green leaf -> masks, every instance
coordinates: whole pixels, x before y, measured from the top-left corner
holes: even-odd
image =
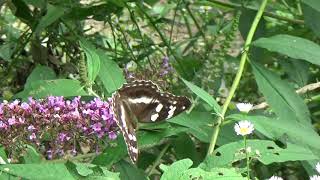
[[[31,74],[28,77],[26,81],[25,88],[29,88],[32,83],[39,80],[52,80],[56,78],[55,72],[50,68],[46,66],[37,65],[33,70]]]
[[[3,146],[0,146],[0,156],[1,160],[0,158],[0,164],[8,163],[8,159],[6,154],[5,149]]]
[[[86,55],[87,62],[88,78],[91,84],[92,83],[93,83],[98,74],[100,70],[100,58],[95,47],[88,41],[83,38],[81,38],[80,41],[80,45],[81,47],[84,51]]]
[[[165,138],[175,135],[179,134],[179,133],[187,131],[187,128],[181,126],[177,126],[171,125],[167,127],[167,128],[160,131],[138,131],[138,145],[139,149],[149,148],[159,144]]]
[[[287,145],[284,149],[278,146],[272,141],[266,140],[247,140],[247,146],[251,147],[251,151],[248,155],[253,158],[254,158],[267,165],[276,162],[297,161],[310,160],[318,158],[308,149],[304,147],[296,145],[291,143],[287,143]],[[208,157],[201,166],[205,166],[207,168],[221,167],[232,166],[232,163],[239,161],[247,157],[243,151],[244,147],[244,141],[242,140],[240,141],[231,143],[224,145],[220,147],[214,151],[213,155]],[[260,155],[255,152],[259,151]]]
[[[302,8],[304,17],[304,21],[307,26],[310,27],[317,36],[320,37],[320,22],[316,20],[319,19],[320,19],[320,1],[316,0],[306,0],[302,1]]]
[[[76,166],[77,173],[82,176],[88,176],[94,172],[91,168],[95,167],[95,165],[84,163],[74,163]]]
[[[117,63],[110,59],[108,55],[101,51],[98,51],[101,61],[101,65],[100,70],[98,75],[104,86],[104,87],[107,91],[107,92],[111,93],[115,91],[122,86],[122,84],[126,82],[121,68],[119,67]]]
[[[29,87],[25,89],[21,92],[15,95],[15,98],[21,98],[24,100],[31,96],[35,98],[42,98],[46,97],[50,95],[55,96],[63,96],[67,97],[74,96],[78,96],[87,95],[87,94],[83,89],[79,81],[75,80],[65,79],[58,79],[54,80],[41,80],[33,82]]]
[[[262,116],[249,116],[241,114],[234,114],[226,118],[234,119],[239,120],[247,119],[254,123],[254,127],[260,132],[267,137],[275,140],[280,138],[285,135],[291,143],[297,144],[303,147],[311,147],[319,152],[320,148],[320,137],[317,133],[313,128],[309,126],[305,126],[297,122],[289,120],[285,121],[279,119]]]
[[[0,171],[5,174],[8,174],[21,177],[21,178],[30,179],[39,179],[54,180],[59,179],[70,180],[74,180],[73,176],[70,174],[68,170],[64,164],[54,163],[43,163],[41,164],[7,164],[0,166]]]
[[[177,158],[180,159],[190,158],[193,161],[195,165],[198,165],[200,162],[200,158],[196,148],[195,144],[191,138],[186,133],[182,133],[175,139],[174,139],[172,144]]]
[[[35,32],[39,33],[44,29],[55,22],[64,15],[65,11],[65,9],[61,7],[55,6],[48,4],[47,8],[47,12],[40,20],[35,29]]]
[[[181,180],[190,179],[212,180],[214,179],[225,180],[246,180],[246,178],[242,177],[242,175],[233,168],[215,168],[210,170],[212,171],[209,172],[204,170],[200,168],[191,168],[183,173],[182,177],[178,178]]]
[[[102,166],[109,167],[113,164],[119,161],[127,155],[127,150],[122,134],[119,134],[116,142],[115,143],[114,145],[112,142],[111,146],[107,147],[106,148],[103,152],[103,153],[94,158],[95,159],[91,162],[94,164],[100,165]]]
[[[10,61],[12,56],[13,55],[16,44],[15,42],[6,42],[0,45],[0,56],[3,60],[8,61]]]
[[[42,161],[42,157],[36,150],[36,149],[29,145],[27,145],[24,154],[23,152],[23,156],[20,158],[20,162],[24,164],[39,163]]]
[[[239,180],[244,179],[241,175],[241,174],[236,172],[233,168],[211,168],[210,171],[205,171],[204,169],[198,168],[194,168],[188,169],[192,166],[193,162],[189,159],[182,159],[184,160],[177,161],[172,164],[169,166],[161,164],[160,167],[164,172],[161,178],[161,180],[173,180],[198,179],[207,180],[218,179],[235,180]]]
[[[212,128],[207,125],[214,123],[213,122],[213,117],[210,113],[206,112],[203,112],[193,111],[188,114],[184,113],[169,120],[168,121],[168,122],[176,124],[183,126],[188,127],[190,132],[199,139],[204,142],[209,142],[210,140],[211,135],[212,131]]]
[[[189,82],[182,78],[181,78],[183,82],[187,85],[188,88],[192,91],[199,97],[203,100],[209,105],[212,107],[215,113],[220,114],[221,110],[221,107],[219,105],[212,96],[202,89],[195,85]]]
[[[253,42],[252,45],[263,48],[268,49],[269,51],[281,53],[281,54],[286,55],[292,58],[305,60],[311,63],[318,65],[320,65],[320,46],[313,42],[309,40],[302,38],[289,35],[277,35],[267,38],[261,38]]]
[[[310,114],[308,108],[301,97],[295,93],[294,89],[290,87],[288,83],[282,80],[276,75],[267,69],[260,65],[256,63],[252,62],[251,64],[253,69],[253,72],[256,78],[256,81],[258,85],[259,89],[264,95],[267,101],[270,105],[272,109],[277,115],[280,119],[288,122],[293,121],[297,121],[303,124],[310,126]]]
[[[146,180],[147,178],[143,170],[141,170],[137,168],[133,165],[125,161],[121,161],[115,164],[115,168],[117,172],[120,172],[120,179],[123,180]]]
[[[107,178],[104,180],[120,180],[120,173],[117,173],[109,171],[107,168],[103,167],[99,167],[102,171],[105,178]]]
[[[300,61],[293,59],[289,60],[284,60],[280,61],[280,63],[285,72],[287,73],[292,81],[296,82],[299,87],[305,86],[308,82],[310,72],[309,71],[310,65],[311,64],[305,61]]]
[[[162,164],[159,166],[161,170],[165,171],[164,172],[161,178],[161,180],[169,180],[176,179],[178,180],[183,174],[183,172],[187,170],[192,166],[193,162],[189,159],[184,159],[175,162],[169,166]]]

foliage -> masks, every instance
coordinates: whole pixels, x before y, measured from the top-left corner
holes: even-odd
[[[320,36],[320,4],[318,0],[285,0],[279,1],[257,0],[160,0],[131,1],[121,0],[46,1],[42,0],[13,0],[0,2],[0,117],[0,179],[218,179],[267,179],[275,175],[287,179],[307,179],[312,176],[320,175],[320,164],[316,165],[320,160],[320,98],[319,94]],[[135,165],[131,164],[124,141],[113,121],[110,97],[121,85],[135,79],[149,79],[160,85],[162,90],[189,97],[192,101],[192,107],[184,113],[160,123],[138,124],[139,162]],[[254,104],[253,108],[243,110],[236,105],[244,102]],[[242,122],[252,128],[244,127]]]

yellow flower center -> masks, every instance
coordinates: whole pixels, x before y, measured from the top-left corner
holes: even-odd
[[[248,133],[249,129],[245,127],[246,128],[240,128],[240,132],[241,134],[245,134]]]

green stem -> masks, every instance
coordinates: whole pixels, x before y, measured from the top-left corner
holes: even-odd
[[[248,54],[253,37],[263,13],[268,1],[269,0],[263,0],[263,1],[258,11],[249,31],[246,41],[245,40],[244,50],[242,54],[240,62],[238,71],[236,75],[232,85],[228,96],[225,101],[224,106],[223,104],[221,115],[218,119],[217,124],[214,129],[214,132],[212,136],[207,154],[207,155],[211,155],[213,153],[217,140],[221,126],[222,122],[223,124],[224,117],[232,98],[233,97],[238,86],[245,67],[247,60]]]
[[[171,143],[168,143],[161,151],[159,155],[150,169],[147,174],[147,176],[150,176],[153,171],[158,165],[159,164],[161,159],[168,149],[170,147]]]
[[[249,167],[250,163],[248,154],[247,149],[247,139],[245,135],[244,137],[244,142],[246,157],[246,164],[247,168],[246,166],[247,170],[247,179],[250,180],[250,168]]]

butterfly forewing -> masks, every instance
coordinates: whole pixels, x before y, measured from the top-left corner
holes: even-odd
[[[173,117],[177,115],[190,107],[191,103],[188,98],[181,96],[176,96],[172,94],[168,93],[161,93],[157,85],[149,81],[135,81],[128,84],[123,85],[113,96],[113,107],[116,118],[117,123],[124,137],[129,153],[131,160],[135,163],[137,159],[138,155],[138,150],[136,138],[135,131],[136,124],[135,119],[139,121],[144,123],[160,121]]]

